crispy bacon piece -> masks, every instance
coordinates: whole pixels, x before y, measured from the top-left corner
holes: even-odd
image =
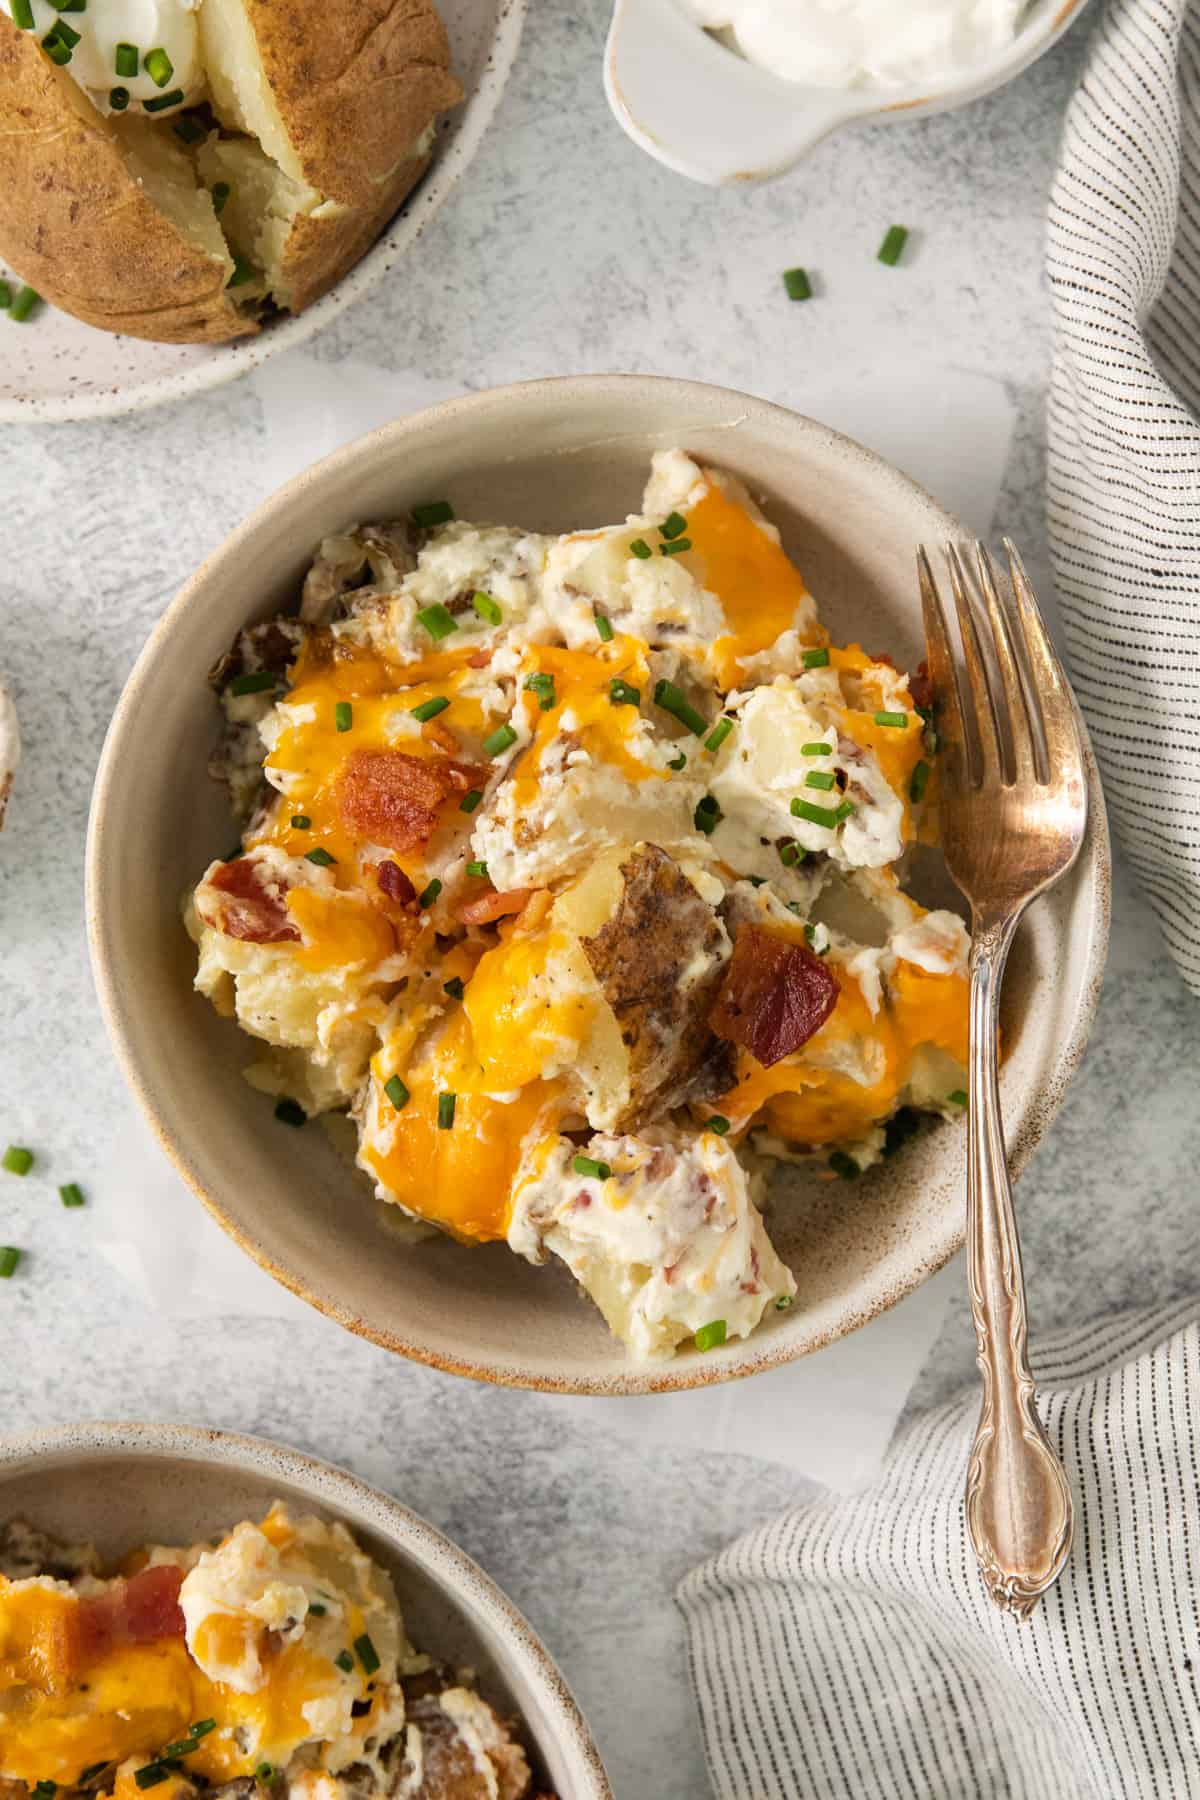
[[[737,934],[733,955],[708,1020],[715,1033],[748,1049],[762,1066],[769,1067],[800,1048],[820,1029],[835,1007],[841,989],[827,965],[804,944],[794,943],[757,925],[745,925]]]
[[[198,896],[197,909],[205,922],[224,934],[241,940],[259,943],[300,941],[301,933],[288,914],[285,892],[263,864],[247,856],[218,864],[203,886],[217,890],[221,897],[219,905],[204,904]]]
[[[381,891],[390,900],[404,908],[416,903],[417,892],[411,880],[399,865],[387,859],[375,865],[376,878]]]
[[[922,661],[915,672],[909,676],[909,692],[915,707],[925,710],[932,709],[934,702],[934,689],[926,661]]]
[[[434,743],[450,757],[456,757],[461,749],[461,744],[453,732],[437,718],[423,722],[421,729],[422,736]]]
[[[337,782],[337,802],[342,823],[355,837],[405,853],[425,843],[436,828],[440,806],[452,795],[465,793],[473,786],[482,786],[487,776],[473,765],[442,756],[417,756],[389,749],[376,751],[357,750],[348,757]]]
[[[103,1594],[80,1600],[78,1625],[81,1658],[85,1663],[100,1659],[115,1645],[146,1643],[184,1636],[185,1624],[178,1597],[184,1572],[168,1564],[148,1567],[128,1579],[113,1583]]]
[[[493,890],[475,899],[460,904],[455,910],[455,916],[464,924],[478,924],[489,923],[507,915],[519,913],[523,910],[530,898],[533,890],[522,889],[505,891]]]
[[[492,650],[485,648],[481,648],[472,653],[467,659],[467,666],[476,669],[481,669],[489,666],[492,658]]]

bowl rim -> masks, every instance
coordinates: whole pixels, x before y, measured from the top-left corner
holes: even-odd
[[[797,1347],[785,1333],[747,1339],[735,1346],[736,1362],[724,1355],[647,1364],[628,1362],[618,1373],[550,1375],[521,1368],[515,1360],[466,1360],[404,1336],[403,1331],[365,1318],[343,1299],[313,1291],[302,1273],[277,1261],[204,1185],[158,1113],[125,1026],[126,1011],[108,952],[107,877],[106,813],[110,796],[120,785],[121,742],[131,718],[158,688],[154,664],[181,616],[199,601],[223,563],[236,566],[242,547],[279,509],[298,504],[330,476],[442,421],[565,392],[618,396],[650,387],[668,410],[673,399],[682,410],[698,393],[731,409],[735,417],[784,420],[832,449],[866,463],[877,480],[910,498],[915,494],[941,516],[952,534],[963,529],[927,491],[883,457],[838,431],[782,405],[722,387],[676,377],[633,374],[589,374],[538,378],[469,393],[395,419],[336,449],[277,488],[208,555],[155,622],[118,697],[103,745],[93,786],[85,853],[85,915],[93,979],[115,1059],[148,1124],[176,1172],[232,1240],[280,1284],[354,1334],[416,1362],[491,1384],[563,1394],[636,1395],[702,1388],[786,1365],[849,1334],[905,1298],[949,1261],[965,1241],[965,1212],[948,1212],[904,1271],[848,1306],[839,1320]],[[1089,818],[1081,853],[1068,879],[1090,862],[1094,874],[1089,886],[1090,928],[1080,1004],[1031,1126],[1009,1137],[1009,1168],[1018,1177],[1053,1121],[1084,1055],[1104,976],[1111,906],[1111,862],[1106,810],[1097,766],[1084,721],[1080,719],[1089,793]]]
[[[554,1739],[578,1767],[571,1772],[579,1782],[578,1800],[614,1800],[595,1740],[561,1670],[523,1613],[483,1568],[440,1529],[388,1493],[338,1465],[270,1439],[216,1428],[177,1423],[99,1420],[0,1434],[0,1497],[7,1471],[15,1464],[57,1463],[68,1457],[81,1463],[122,1455],[152,1463],[168,1457],[237,1470],[270,1480],[278,1475],[304,1489],[314,1503],[341,1517],[366,1514],[373,1528],[420,1563],[470,1621],[480,1617],[525,1665],[523,1670],[551,1724]]]
[[[528,0],[497,0],[496,24],[477,83],[460,104],[453,141],[443,152],[436,141],[432,162],[365,254],[327,293],[302,312],[282,317],[256,336],[208,346],[212,354],[183,369],[91,393],[21,397],[0,395],[0,423],[42,423],[84,421],[135,414],[218,387],[251,373],[280,351],[300,347],[387,275],[397,261],[410,254],[473,160],[499,106],[519,50]],[[88,328],[97,342],[114,335],[97,328]]]

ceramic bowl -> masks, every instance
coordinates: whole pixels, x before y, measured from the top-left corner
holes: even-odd
[[[585,1721],[555,1664],[522,1615],[474,1562],[437,1530],[389,1496],[321,1460],[259,1439],[171,1424],[85,1424],[0,1438],[0,1521],[19,1515],[70,1541],[94,1541],[107,1559],[146,1541],[185,1543],[204,1539],[244,1518],[259,1518],[277,1497],[299,1510],[342,1521],[394,1578],[406,1627],[417,1646],[454,1665],[468,1665],[477,1670],[481,1692],[503,1715],[520,1717],[536,1774],[563,1800],[612,1800],[611,1791]]]
[[[327,295],[299,315],[281,317],[255,337],[221,345],[163,344],[110,334],[47,307],[19,339],[10,339],[14,354],[0,362],[0,422],[61,421],[113,416],[142,410],[218,386],[256,367],[281,350],[301,344],[327,325],[336,315],[387,277],[406,256],[421,254],[417,242],[476,153],[499,102],[519,46],[526,0],[437,0],[450,40],[454,70],[465,88],[465,101],[440,122],[434,162],[373,246]]]
[[[241,627],[291,604],[318,540],[350,522],[402,515],[431,494],[448,496],[458,514],[554,532],[609,523],[637,509],[651,451],[677,444],[738,474],[762,497],[838,639],[859,640],[913,668],[923,655],[913,547],[963,533],[954,520],[898,470],[826,427],[754,398],[689,382],[629,375],[531,382],[459,399],[391,424],[349,445],[290,482],[238,528],[184,588],[151,634],[116,710],[97,774],[89,836],[87,906],[94,972],[114,1045],[131,1087],[178,1170],[238,1242],[281,1281],[350,1328],[406,1355],[475,1377],[559,1391],[638,1392],[705,1384],[785,1362],[845,1334],[900,1298],[945,1262],[963,1241],[966,1131],[951,1124],[925,1133],[861,1182],[827,1182],[787,1171],[777,1178],[770,1233],[799,1280],[798,1303],[747,1339],[701,1355],[688,1348],[667,1365],[633,1365],[561,1267],[532,1268],[499,1244],[468,1250],[445,1238],[412,1246],[398,1239],[395,1210],[375,1201],[318,1128],[297,1132],[275,1122],[268,1102],[241,1078],[253,1046],[191,989],[196,956],[180,922],[181,897],[232,836],[223,793],[205,774],[219,716],[204,675]],[[1091,768],[1091,830],[1075,868],[1030,914],[1007,973],[1003,1094],[1013,1168],[1020,1170],[1050,1122],[1082,1054],[1107,947],[1108,862],[1103,802]]]
[[[617,0],[605,54],[605,86],[610,105],[623,130],[643,149],[674,171],[710,185],[762,180],[784,172],[833,129],[855,120],[896,121],[949,110],[993,91],[1017,75],[1053,45],[1087,4],[1087,0],[1032,0],[1011,45],[962,71],[935,91],[923,87],[849,90],[803,85],[750,63],[704,29],[677,0]]]

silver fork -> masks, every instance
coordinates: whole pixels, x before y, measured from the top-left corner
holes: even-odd
[[[918,566],[937,730],[946,750],[940,809],[942,844],[949,872],[971,905],[968,1205],[967,1233],[969,1286],[983,1390],[980,1418],[968,1468],[965,1513],[985,1585],[997,1606],[1023,1620],[1057,1578],[1070,1551],[1074,1514],[1068,1481],[1038,1417],[1028,1357],[1024,1282],[1005,1151],[997,1076],[999,997],[1004,968],[1018,921],[1028,904],[1067,872],[1079,851],[1087,822],[1087,787],[1074,703],[1018,554],[1006,538],[1013,606],[1002,601],[992,560],[978,542],[969,552],[972,580],[956,546],[944,547],[967,678],[964,692],[928,555],[920,548]]]

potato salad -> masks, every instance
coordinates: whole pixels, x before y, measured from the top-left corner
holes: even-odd
[[[91,1545],[63,1545],[23,1519],[0,1528],[0,1793],[8,1800],[52,1800],[56,1793],[98,1800],[314,1800],[524,1800],[531,1792],[531,1773],[521,1744],[472,1685],[409,1644],[390,1576],[360,1549],[344,1526],[275,1505],[266,1516],[187,1547],[146,1545],[106,1572]]]
[[[500,1239],[532,1263],[564,1263],[635,1357],[652,1358],[748,1335],[797,1291],[763,1216],[772,1161],[802,1159],[830,1180],[857,1178],[929,1113],[955,1117],[965,1104],[968,934],[955,914],[925,911],[900,884],[908,850],[935,837],[937,747],[927,681],[854,644],[837,645],[774,527],[737,480],[674,449],[655,455],[640,512],[620,525],[550,536],[456,519],[449,501],[430,501],[403,522],[355,528],[322,543],[296,612],[245,630],[212,674],[227,722],[214,763],[246,825],[238,852],[210,865],[187,900],[186,923],[198,949],[197,988],[259,1044],[247,1076],[292,1124],[340,1108],[354,1119],[358,1161],[382,1199],[469,1245]]]

